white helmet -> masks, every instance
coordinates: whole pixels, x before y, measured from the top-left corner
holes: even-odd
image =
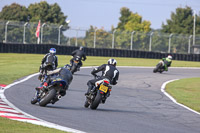
[[[172,56],[170,55],[169,54],[167,58],[169,59],[172,59]]]
[[[109,59],[108,61],[108,65],[109,64],[116,66],[117,62],[115,59]]]
[[[56,49],[55,48],[51,48],[49,51],[50,53],[55,54],[56,53]]]

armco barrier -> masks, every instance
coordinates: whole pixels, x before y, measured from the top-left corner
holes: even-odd
[[[146,51],[128,50],[115,49],[95,48],[85,48],[86,55],[91,56],[96,56],[115,57],[126,57],[143,58],[160,59],[167,56],[169,54],[171,54],[172,55],[174,60],[194,61],[200,61],[200,54],[184,54],[170,53],[150,52]],[[14,44],[6,43],[8,44],[2,43],[0,43],[0,53],[24,53],[41,54],[45,54],[49,52],[49,49],[53,47],[57,49],[57,54],[60,55],[70,55],[74,50],[78,49],[78,47],[72,46],[62,46],[46,44]]]

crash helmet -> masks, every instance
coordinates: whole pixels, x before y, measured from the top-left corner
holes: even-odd
[[[56,49],[54,48],[52,48],[48,51],[52,54],[55,54],[56,53]]]
[[[108,64],[110,64],[116,66],[117,62],[116,60],[111,58],[111,59],[108,60]]]
[[[167,58],[171,60],[172,60],[172,56],[170,55],[169,54]]]

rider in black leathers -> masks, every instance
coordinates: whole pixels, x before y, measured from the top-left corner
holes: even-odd
[[[116,67],[116,63],[117,63],[115,59],[109,59],[108,62],[108,64],[104,64],[94,69],[93,70],[91,73],[93,76],[97,77],[96,73],[100,72],[101,70],[102,72],[102,74],[100,78],[90,80],[87,82],[88,88],[87,93],[85,93],[86,96],[89,95],[90,91],[94,88],[96,82],[105,78],[106,78],[110,80],[110,84],[112,85],[116,85],[117,83],[117,81],[119,77],[119,72],[117,68]]]
[[[72,54],[70,54],[74,57],[70,60],[71,67],[73,64],[73,59],[74,61],[77,57],[78,55],[79,57],[78,70],[82,65],[82,61],[81,61],[83,57],[83,61],[87,60],[86,59],[86,55],[84,51],[83,52],[83,47],[81,46],[80,48],[72,52]]]
[[[66,85],[64,86],[63,87],[60,91],[59,93],[62,97],[66,95],[66,90],[68,90],[68,88],[72,81],[73,77],[72,73],[64,66],[65,67],[58,68],[54,70],[50,71],[49,70],[45,76],[44,80],[40,85],[39,87],[35,88],[37,91],[42,90],[42,91],[46,91],[46,88],[49,86],[50,82],[56,78],[59,78],[66,81]],[[56,97],[52,103],[53,104],[60,99],[57,98]]]
[[[43,72],[47,70],[45,70],[49,64],[51,64],[51,70],[55,70],[57,68],[58,64],[58,59],[56,55],[55,56],[56,52],[56,49],[54,48],[52,48],[48,51],[50,52],[46,54],[43,58],[41,62],[41,65],[39,69],[39,71],[40,73],[38,78],[40,81],[43,75]]]

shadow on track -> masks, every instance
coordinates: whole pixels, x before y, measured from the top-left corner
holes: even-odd
[[[73,74],[73,76],[85,76],[92,77],[92,75],[84,74]]]
[[[138,111],[130,110],[126,110],[112,109],[103,109],[99,108],[95,110],[92,110],[88,108],[88,109],[92,111],[96,111],[110,113],[117,113],[130,114],[138,114],[136,115],[141,114],[147,114],[146,110],[145,112],[143,111]]]
[[[84,110],[84,111],[99,112],[113,113],[117,113],[130,114],[138,114],[136,115],[143,114],[147,114],[146,110],[145,112],[143,111],[139,111],[127,110],[111,109],[103,109],[99,108],[95,110],[91,110],[90,108],[78,107],[77,106],[75,107],[59,106],[53,105],[48,105],[44,108],[54,109],[65,110],[82,111]]]
[[[60,106],[52,105],[48,105],[44,108],[58,109],[69,110],[81,110],[85,108],[82,107],[72,107]]]

